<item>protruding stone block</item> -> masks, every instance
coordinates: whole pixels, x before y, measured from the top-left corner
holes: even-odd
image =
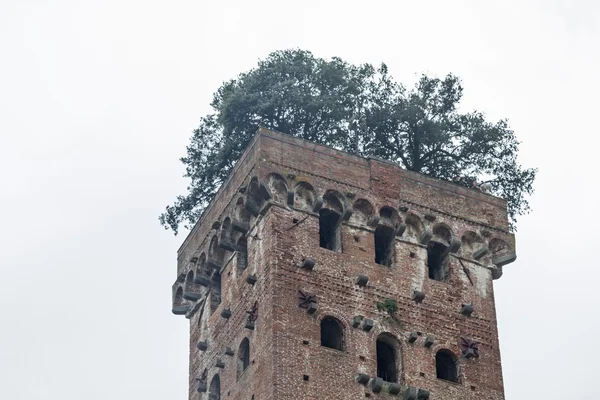
[[[451,242],[449,248],[449,252],[451,253],[455,253],[460,249],[461,245],[461,240],[457,238],[453,238]]]
[[[342,217],[343,221],[347,221],[349,220],[353,213],[353,209],[351,207],[347,207]]]
[[[183,296],[184,299],[192,301],[196,301],[200,299],[201,297],[201,293],[193,291],[184,291]]]
[[[418,389],[418,391],[417,400],[428,400],[430,396],[430,392],[428,390],[422,389]]]
[[[404,233],[406,230],[406,224],[402,223],[403,224],[399,224],[396,230],[396,235],[397,237],[401,237]]]
[[[478,260],[482,258],[484,256],[489,253],[489,248],[487,247],[482,247],[474,252],[472,256],[474,259]]]
[[[219,229],[221,225],[221,222],[219,221],[214,221],[212,225],[212,229]]]
[[[503,275],[503,271],[502,267],[498,267],[498,266],[494,269],[492,269],[492,279],[497,280],[495,279],[499,279]]]
[[[190,263],[191,263],[195,264],[198,260],[198,257],[195,256],[190,259]]]
[[[252,274],[248,274],[245,279],[246,283],[253,285],[257,282],[257,278],[256,275]]]
[[[198,391],[200,393],[205,393],[207,390],[207,384],[204,382],[200,380],[198,380],[197,392]]]
[[[468,348],[463,351],[463,353],[464,357],[468,359],[478,357],[478,353],[477,353],[476,349],[470,348]]]
[[[231,225],[231,229],[240,233],[245,234],[248,232],[249,228],[249,224],[245,222],[239,221],[233,221]]]
[[[288,189],[287,194],[287,203],[289,206],[293,206],[294,204],[294,199],[295,195],[294,190],[290,189]]]
[[[228,239],[226,238],[221,238],[218,242],[218,246],[223,249],[228,251],[233,252],[237,250],[235,244]]]
[[[408,338],[408,342],[411,343],[415,343],[418,338],[418,333],[416,332],[411,332]]]
[[[374,378],[371,383],[371,388],[374,393],[379,393],[382,391],[383,387],[383,381],[381,378],[377,377],[378,378]]]
[[[352,327],[354,328],[358,328],[362,322],[363,318],[363,317],[358,315],[353,317]]]
[[[398,210],[405,213],[408,212],[409,208],[408,206],[399,206]]]
[[[367,285],[369,279],[367,276],[363,275],[358,275],[358,277],[356,279],[356,284],[363,287]]]
[[[232,356],[234,355],[234,351],[230,347],[226,347],[224,354],[228,356]]]
[[[427,336],[424,342],[424,346],[428,348],[429,348],[434,344],[435,340],[432,336]]]
[[[368,332],[369,331],[374,327],[374,321],[370,319],[364,319],[362,328],[363,330]]]
[[[431,222],[435,221],[436,218],[437,217],[431,214],[426,214],[424,217],[424,219]]]
[[[421,291],[415,290],[414,291],[412,297],[413,300],[418,303],[422,302],[425,298],[425,293]]]
[[[247,197],[245,205],[245,208],[249,213],[255,217],[257,217],[260,213],[261,207],[253,200]]]
[[[375,227],[379,224],[381,218],[379,217],[381,216],[374,216],[368,221],[367,225],[374,228]]]
[[[307,312],[309,314],[314,314],[317,310],[317,303],[313,302],[308,303]]]
[[[223,361],[219,358],[218,358],[215,363],[215,367],[222,369],[225,368],[225,365]]]
[[[255,322],[250,319],[247,319],[244,326],[246,329],[253,330],[255,329]]]
[[[391,383],[388,388],[389,393],[393,395],[397,395],[399,394],[401,390],[401,386],[399,384],[395,383]]]
[[[319,211],[322,207],[324,203],[323,199],[320,197],[318,197],[315,201],[313,207],[313,212],[319,212]]]
[[[316,261],[310,258],[306,257],[299,263],[300,268],[312,271],[316,263]]]
[[[516,260],[516,256],[517,257],[515,253],[510,253],[505,255],[492,258],[492,262],[493,264],[500,268],[505,265],[511,263]]]
[[[259,188],[259,192],[265,201],[272,199],[272,194],[270,188],[262,181],[260,181]]]
[[[225,309],[222,310],[220,316],[227,319],[230,318],[232,315],[232,313],[230,309],[225,308]]]
[[[206,351],[208,347],[208,345],[207,341],[199,341],[196,346],[200,351]]]
[[[470,317],[472,314],[474,310],[472,304],[463,304],[460,313],[465,316]]]
[[[221,279],[221,277],[220,270],[216,269],[212,271],[211,277],[211,281],[215,282],[219,282]]]
[[[202,286],[206,287],[210,286],[210,277],[205,276],[203,275],[199,275],[199,274],[194,278],[194,282]]]
[[[214,259],[210,258],[206,261],[206,266],[213,269],[220,270],[222,267],[222,263]]]
[[[176,306],[172,308],[172,313],[176,315],[184,315],[188,313],[191,310],[191,306],[189,305],[183,305],[179,306]]]
[[[357,382],[360,384],[364,385],[368,384],[369,380],[370,380],[370,376],[364,373],[359,373],[357,377]]]
[[[407,387],[407,388],[404,393],[404,400],[417,400],[417,388],[413,387]]]
[[[419,238],[419,243],[424,244],[422,245],[427,245],[429,242],[433,237],[433,233],[429,230],[424,230],[421,234]]]

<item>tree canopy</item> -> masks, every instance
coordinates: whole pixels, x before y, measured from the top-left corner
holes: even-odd
[[[458,110],[463,91],[460,79],[451,73],[442,79],[422,75],[414,86],[408,89],[390,76],[385,64],[375,67],[369,64],[353,65],[335,57],[329,60],[316,57],[310,52],[301,50],[285,50],[272,53],[256,67],[223,84],[214,94],[211,104],[213,112],[201,118],[199,127],[194,130],[185,157],[180,159],[186,167],[185,176],[191,179],[187,194],[179,196],[158,218],[164,227],[177,233],[180,225],[191,229],[222,184],[257,130],[261,126],[356,154],[381,158],[395,162],[406,169],[444,180],[451,180],[458,175],[489,182],[493,193],[507,200],[511,226],[515,224],[517,216],[527,213],[530,209],[526,196],[532,194],[536,169],[521,167],[517,159],[519,142],[505,120],[491,122],[479,111],[463,113]]]

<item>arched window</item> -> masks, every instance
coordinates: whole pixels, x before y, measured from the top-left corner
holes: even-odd
[[[342,325],[335,319],[331,317],[325,317],[321,322],[320,328],[321,330],[321,346],[331,348],[336,350],[343,351],[344,347],[344,335]]]
[[[377,376],[387,382],[398,382],[398,370],[397,366],[398,362],[396,349],[397,345],[396,339],[387,334],[381,334],[377,339],[376,345],[377,359]]]
[[[213,378],[210,385],[209,392],[209,400],[220,400],[220,379],[218,374],[213,377]]]
[[[250,361],[250,346],[248,338],[244,338],[240,344],[238,351],[237,364],[237,378],[239,379],[243,372],[248,368]]]
[[[376,228],[374,236],[375,240],[375,262],[381,265],[392,266],[394,243],[394,235],[395,237],[394,229],[388,226],[381,225]]]
[[[430,241],[427,247],[427,251],[428,257],[427,261],[429,278],[434,280],[446,282],[449,278],[449,267],[448,246],[438,242]]]
[[[436,354],[436,370],[437,378],[453,382],[458,382],[458,374],[457,363],[456,358],[453,353],[448,350],[442,349],[444,350],[439,350]]]
[[[341,229],[340,224],[341,220],[341,216],[337,211],[326,208],[322,208],[319,212],[319,225],[320,247],[334,251],[341,252]]]

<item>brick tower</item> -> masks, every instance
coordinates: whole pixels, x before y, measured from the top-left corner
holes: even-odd
[[[190,321],[189,399],[249,400],[352,399],[504,400],[504,394],[492,280],[502,276],[502,266],[515,259],[514,236],[509,232],[505,200],[407,171],[387,161],[363,158],[261,128],[206,211],[178,251],[178,277],[173,287],[173,314],[185,315]]]

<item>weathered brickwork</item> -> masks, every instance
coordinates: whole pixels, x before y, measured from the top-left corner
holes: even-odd
[[[190,318],[190,341],[189,398],[246,400],[399,398],[459,400],[504,399],[492,280],[502,276],[502,266],[515,259],[514,236],[509,233],[504,200],[406,171],[386,161],[362,158],[274,132],[261,129],[230,176],[178,252],[178,277],[173,287],[173,312]]]

